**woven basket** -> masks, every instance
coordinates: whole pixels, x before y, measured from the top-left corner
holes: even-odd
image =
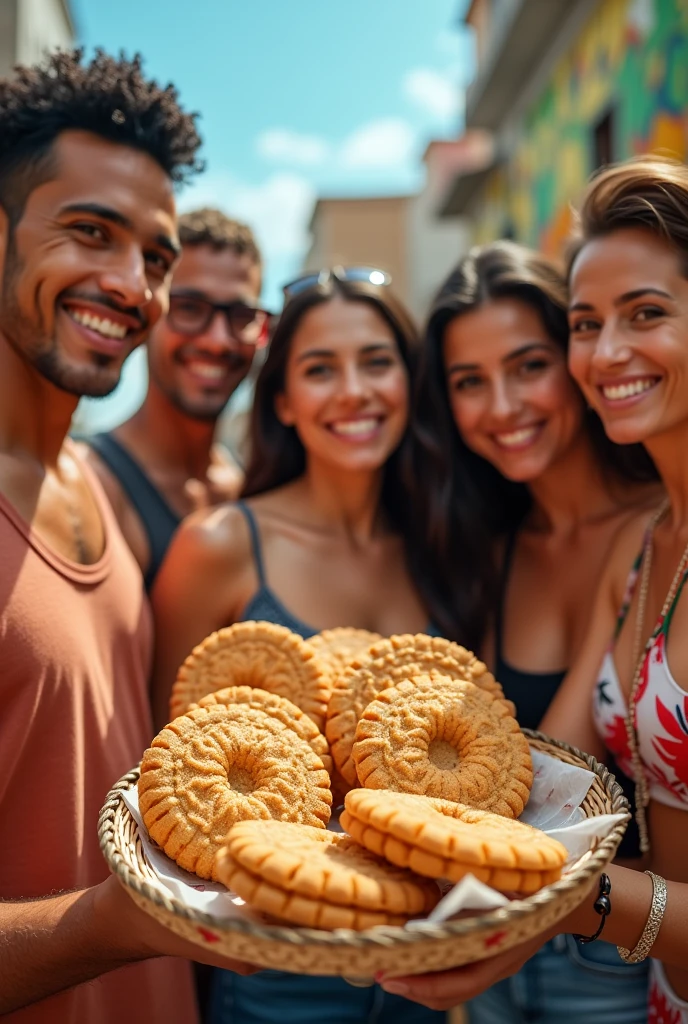
[[[561,880],[524,899],[512,901],[509,906],[441,924],[421,923],[408,930],[401,927],[381,926],[362,931],[341,929],[330,931],[255,923],[237,918],[223,921],[191,908],[165,893],[144,858],[136,824],[120,795],[137,784],[140,770],[131,770],[111,790],[99,818],[99,840],[108,865],[140,907],[165,926],[187,940],[233,958],[267,968],[312,975],[340,975],[350,979],[369,978],[380,970],[400,975],[438,971],[487,958],[515,946],[551,927],[587,898],[601,870],[612,860],[630,817],[627,801],[611,773],[591,756],[532,731],[524,730],[532,747],[568,763],[592,770],[596,776],[582,805],[587,816],[624,812],[627,820],[618,823],[594,851],[586,853]]]

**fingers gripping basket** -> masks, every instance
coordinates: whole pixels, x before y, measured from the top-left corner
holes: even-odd
[[[186,939],[219,954],[267,968],[314,975],[370,976],[380,970],[402,975],[443,970],[493,956],[542,933],[568,914],[588,896],[601,870],[612,860],[627,823],[618,823],[596,849],[580,858],[561,880],[524,899],[515,900],[507,907],[440,924],[422,923],[411,929],[387,926],[357,932],[342,929],[331,932],[297,927],[259,924],[238,918],[222,921],[190,908],[164,891],[144,859],[137,825],[119,794],[137,784],[139,773],[137,768],[122,778],[110,792],[99,819],[99,842],[109,866],[138,905],[165,926]],[[568,763],[591,769],[597,775],[582,805],[587,816],[622,812],[629,818],[627,803],[612,774],[592,757],[533,731],[524,730],[532,747]]]

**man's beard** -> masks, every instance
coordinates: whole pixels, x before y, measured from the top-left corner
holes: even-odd
[[[251,367],[251,360],[238,360],[233,367],[236,371],[236,382],[227,398],[222,398],[193,401],[186,398],[182,390],[165,382],[149,360],[149,374],[160,392],[162,392],[173,407],[185,416],[198,422],[212,423],[218,420],[237,389],[247,376]]]
[[[21,276],[22,266],[15,249],[13,233],[9,237],[0,298],[0,332],[19,355],[36,369],[42,376],[59,389],[80,397],[103,397],[115,390],[120,378],[121,366],[105,354],[93,353],[93,366],[75,367],[61,356],[56,338],[48,336],[40,321],[34,323],[20,310],[16,295],[16,284]]]
[[[216,421],[224,410],[230,399],[231,395],[226,399],[220,399],[207,405],[193,402],[186,399],[182,392],[174,388],[164,388],[163,392],[170,402],[177,410],[190,419],[200,422],[211,423]]]

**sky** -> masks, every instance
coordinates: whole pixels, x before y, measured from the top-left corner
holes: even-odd
[[[206,170],[179,194],[180,210],[211,204],[252,225],[265,259],[264,303],[279,310],[281,284],[297,274],[309,244],[307,225],[318,196],[364,196],[406,194],[419,190],[423,181],[421,156],[430,138],[457,138],[463,123],[463,94],[473,68],[472,40],[460,21],[468,0],[193,0],[116,0],[71,0],[79,43],[144,55],[146,71],[156,79],[175,82],[185,109],[198,111]],[[135,410],[146,388],[142,352],[129,359],[121,385],[112,397],[83,403],[79,417],[92,428],[109,428]]]

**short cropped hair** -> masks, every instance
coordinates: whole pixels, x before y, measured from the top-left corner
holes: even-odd
[[[244,223],[230,218],[216,208],[205,207],[180,215],[178,226],[181,246],[209,245],[216,250],[228,249],[239,255],[247,255],[259,268],[261,265],[261,254],[251,228]]]
[[[52,148],[58,136],[66,130],[82,130],[145,152],[156,161],[173,182],[182,183],[203,167],[196,156],[201,141],[196,126],[196,115],[185,113],[179,105],[176,88],[171,84],[163,87],[143,76],[141,56],[115,58],[98,49],[92,61],[84,62],[82,49],[52,53],[36,66],[16,66],[13,76],[0,80],[0,203],[14,224],[20,219],[27,199],[33,190],[53,175]]]

